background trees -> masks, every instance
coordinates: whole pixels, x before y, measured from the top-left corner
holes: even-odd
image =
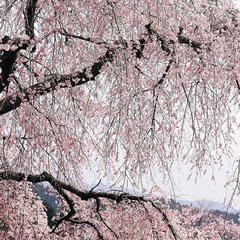
[[[82,176],[86,169],[90,169],[101,178],[106,175],[112,182],[122,184],[123,189],[129,187],[143,190],[144,182],[153,181],[157,174],[168,179],[171,175],[171,167],[176,162],[192,164],[194,175],[202,172],[207,165],[221,164],[222,156],[230,156],[230,146],[233,130],[238,121],[232,112],[233,104],[237,105],[240,86],[238,81],[239,67],[239,14],[230,1],[162,1],[158,0],[120,1],[70,1],[40,0],[14,1],[2,1],[0,8],[1,14],[0,75],[1,154],[1,179],[34,182],[49,181],[55,189],[65,200],[70,210],[64,219],[60,218],[59,224],[74,217],[74,202],[65,190],[72,192],[81,191],[82,200],[93,193],[84,192]],[[105,197],[120,202],[127,197],[118,193]],[[167,217],[165,223],[175,237]],[[96,203],[103,195],[94,195]],[[129,199],[136,201],[136,196],[128,196]]]

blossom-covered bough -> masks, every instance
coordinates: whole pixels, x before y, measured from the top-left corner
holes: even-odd
[[[30,175],[26,176],[22,173],[10,172],[4,172],[0,174],[1,180],[13,180],[19,182],[23,181],[27,181],[33,183],[49,182],[55,190],[62,196],[68,205],[69,209],[70,209],[68,213],[57,221],[52,231],[53,233],[63,221],[68,221],[77,224],[87,224],[94,228],[97,232],[99,238],[104,239],[98,229],[94,224],[89,221],[77,221],[73,218],[76,213],[74,205],[75,205],[74,201],[67,195],[65,191],[67,191],[81,198],[81,200],[86,201],[93,198],[96,202],[96,211],[101,218],[101,220],[109,230],[113,233],[116,238],[119,236],[107,225],[99,212],[100,204],[101,206],[100,199],[105,199],[114,201],[118,203],[125,200],[138,202],[139,204],[143,204],[149,202],[160,214],[163,220],[173,235],[174,239],[177,239],[177,235],[167,216],[165,212],[152,201],[144,198],[140,196],[135,196],[130,194],[124,193],[119,194],[119,193],[98,192],[94,192],[92,188],[90,191],[81,191],[76,188],[75,187],[65,183],[57,180],[51,175],[46,172],[38,175]]]
[[[182,239],[196,235],[195,230],[188,233],[180,226],[176,216],[148,198],[121,192],[84,191],[83,175],[88,168],[100,177],[107,176],[113,182],[123,184],[123,190],[127,187],[138,188],[146,182],[153,181],[159,175],[163,178],[170,178],[172,166],[177,162],[192,164],[193,173],[201,174],[207,165],[222,164],[223,158],[231,155],[230,146],[234,126],[238,123],[232,112],[232,103],[237,104],[240,88],[239,79],[239,13],[230,1],[213,1],[207,0],[185,1],[180,0],[98,1],[89,0],[81,1],[29,0],[21,1],[11,0],[0,3],[0,25],[1,29],[0,56],[0,113],[1,117],[0,130],[1,144],[0,177],[2,188],[15,194],[11,201],[16,204],[19,196],[32,196],[30,183],[48,182],[63,199],[68,210],[63,216],[59,217],[51,231],[42,227],[46,221],[43,215],[44,209],[37,199],[35,206],[39,206],[39,213],[42,217],[40,230],[29,220],[33,229],[20,234],[21,229],[17,228],[18,239],[26,239],[27,234],[35,239],[40,238],[40,234],[62,239],[62,232],[68,233],[67,239],[75,239],[79,236],[87,236],[93,234],[93,238],[120,239],[140,239],[149,234],[149,239],[158,239],[164,236],[168,239]],[[20,182],[29,190],[25,194],[11,181]],[[14,235],[14,220],[8,222],[9,227],[2,228]],[[108,201],[107,206],[107,216],[101,215],[102,201]],[[0,195],[0,204],[8,206],[8,196]],[[79,227],[71,231],[71,225],[87,225],[91,230]],[[25,208],[30,211],[32,204],[30,200]],[[85,209],[87,213],[79,212],[76,208]],[[128,208],[128,217],[125,213],[124,207]],[[116,216],[122,214],[122,222]],[[136,209],[136,220],[132,215]],[[203,235],[198,239],[204,239]]]

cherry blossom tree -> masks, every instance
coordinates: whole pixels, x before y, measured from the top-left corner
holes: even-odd
[[[26,216],[30,217],[26,224],[26,218],[14,227],[12,220],[1,219],[1,224],[19,239],[29,234],[30,239],[38,239],[38,234],[63,239],[72,239],[87,235],[91,238],[124,239],[141,239],[149,233],[149,239],[161,239],[164,233],[168,239],[188,238],[185,227],[181,230],[179,218],[154,203],[153,199],[121,192],[102,192],[84,189],[83,175],[89,168],[100,178],[107,177],[111,182],[121,184],[123,189],[128,187],[139,188],[144,185],[144,181],[152,181],[157,174],[167,179],[171,177],[171,169],[175,162],[192,164],[192,174],[200,174],[209,166],[221,165],[223,160],[222,156],[231,156],[231,146],[233,130],[239,121],[234,116],[233,107],[238,107],[240,86],[239,79],[239,12],[231,1],[215,0],[164,0],[140,0],[136,1],[122,0],[67,0],[2,0],[0,4],[0,132],[1,150],[0,171],[1,188],[3,192],[8,191],[10,196],[0,195],[0,202],[7,210],[12,209],[13,218],[17,219],[21,208],[26,209]],[[66,210],[64,216],[59,216],[53,229],[47,228],[43,205],[36,199],[31,190],[31,184],[44,182],[48,181],[59,196],[64,200]],[[101,215],[102,201],[107,201],[108,212]],[[30,211],[38,211],[39,223],[34,227],[35,220]],[[23,201],[24,196],[28,196],[29,201],[24,206]],[[78,212],[78,208],[87,210],[82,214]],[[123,228],[123,223],[129,223]],[[120,220],[118,214],[123,215]]]

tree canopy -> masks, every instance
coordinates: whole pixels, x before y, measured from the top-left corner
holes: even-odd
[[[125,202],[132,201],[140,212],[144,211],[152,220],[145,225],[146,229],[152,229],[150,240],[161,234],[155,228],[154,216],[160,216],[163,225],[169,233],[169,238],[178,239],[178,234],[166,212],[154,203],[153,199],[121,192],[101,192],[84,189],[83,174],[89,169],[100,178],[106,177],[116,184],[121,184],[123,189],[129,188],[141,188],[144,181],[151,181],[157,174],[164,178],[171,178],[171,168],[175,163],[190,164],[195,175],[203,172],[207,166],[221,165],[225,158],[231,156],[231,144],[234,140],[233,133],[239,121],[235,116],[239,106],[239,63],[240,15],[232,1],[210,0],[116,0],[23,0],[3,0],[0,4],[0,147],[1,154],[0,164],[0,177],[2,188],[24,198],[23,190],[16,187],[16,181],[26,185],[28,199],[33,199],[30,183],[49,182],[55,190],[65,201],[67,213],[56,222],[53,232],[66,222],[88,225],[93,232],[95,237],[112,239],[117,238],[124,239],[124,235],[119,235],[118,230],[109,226],[99,212],[101,207],[100,201],[109,201],[128,206],[130,215],[134,209]],[[82,208],[88,209],[88,215],[92,208],[84,205],[95,201],[94,210],[103,226],[102,228],[89,220],[75,220],[77,200],[75,198],[83,200]],[[0,195],[0,205],[6,205],[7,201],[4,195]],[[41,219],[41,226],[46,222],[41,206]],[[108,214],[117,212],[117,208],[114,204]],[[118,227],[117,219],[113,213],[112,219]],[[137,232],[134,239],[141,239],[141,230],[138,237]],[[14,197],[13,203],[19,202],[19,197]],[[143,222],[138,218],[139,228]],[[41,204],[36,200],[36,207]]]

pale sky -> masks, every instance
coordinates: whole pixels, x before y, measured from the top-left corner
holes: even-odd
[[[240,0],[235,0],[236,5],[240,8]]]

